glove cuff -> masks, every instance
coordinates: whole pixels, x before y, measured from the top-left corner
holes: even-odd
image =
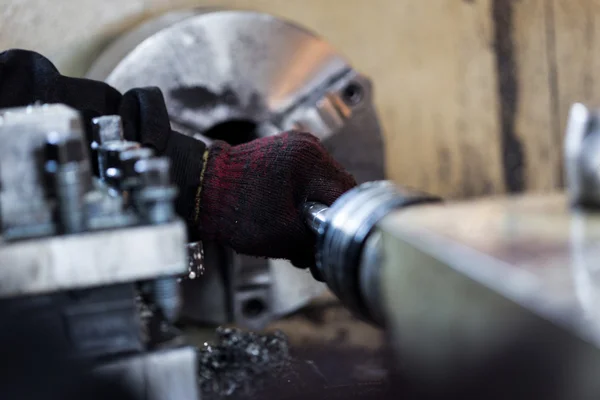
[[[182,218],[190,225],[195,222],[197,198],[200,194],[202,186],[202,174],[205,164],[203,160],[203,155],[206,151],[206,145],[202,142],[194,138],[175,132],[171,132],[163,154],[169,158],[171,162],[171,176],[172,182],[178,187],[178,194],[175,204],[175,208],[178,215]]]
[[[198,229],[201,237],[205,240],[222,242],[228,238],[229,216],[233,215],[236,199],[231,198],[235,193],[239,194],[237,179],[241,179],[241,174],[237,174],[232,166],[230,153],[232,146],[222,141],[214,141],[202,156],[203,164],[200,174],[200,185],[196,193],[194,209],[194,224]]]

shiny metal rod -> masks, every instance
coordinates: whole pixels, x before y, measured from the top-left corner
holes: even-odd
[[[308,226],[313,232],[317,234],[322,233],[322,229],[327,221],[327,211],[330,208],[320,203],[314,202],[309,202],[304,205],[303,210],[305,219]]]

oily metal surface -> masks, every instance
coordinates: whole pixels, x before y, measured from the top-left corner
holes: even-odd
[[[328,149],[360,182],[383,179],[384,173],[383,147],[378,118],[371,100],[372,90],[370,80],[354,71],[345,59],[323,39],[292,23],[269,15],[244,11],[198,9],[168,14],[147,23],[125,35],[109,46],[93,65],[87,77],[102,80],[123,91],[136,87],[157,86],[162,90],[174,129],[209,143],[215,138],[213,128],[232,121],[249,121],[256,126],[252,137],[271,135],[287,129],[298,128],[307,129],[321,138]],[[278,316],[294,310],[324,290],[324,285],[314,280],[311,275],[281,260],[265,261],[265,270],[271,274],[271,315]],[[224,295],[214,283],[221,277],[207,275],[187,285],[186,296],[194,297],[183,312],[195,320],[199,312],[191,309]],[[211,322],[222,323],[227,302],[220,301],[221,305],[213,310],[202,310],[202,317]]]
[[[465,274],[477,274],[478,279],[519,302],[551,312],[554,318],[563,322],[578,320],[582,327],[586,326],[582,305],[580,281],[583,274],[593,281],[587,284],[594,285],[597,257],[600,253],[600,215],[569,209],[566,196],[559,194],[547,195],[531,195],[504,199],[500,198],[453,204],[443,207],[429,206],[390,215],[385,221],[386,228],[393,226],[399,231],[424,232],[423,239],[439,240],[441,246],[434,251],[448,253],[448,260],[455,254],[450,250],[462,248],[489,258],[490,266],[471,271],[468,266],[463,267]],[[590,332],[600,339],[600,329],[593,328]],[[600,328],[600,322],[591,320]]]
[[[529,398],[596,398],[600,392],[597,375],[600,364],[600,338],[598,260],[600,253],[600,215],[570,208],[565,194],[533,195],[486,199],[470,202],[413,208],[391,214],[377,225],[382,233],[383,262],[381,282],[383,287],[386,319],[394,349],[413,378],[425,388],[436,388],[447,393],[457,382],[461,390],[474,390],[482,380],[493,378],[485,390],[504,394],[506,398],[524,398],[520,390],[529,390]]]

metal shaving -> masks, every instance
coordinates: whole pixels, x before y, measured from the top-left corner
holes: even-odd
[[[203,399],[216,399],[237,394],[248,395],[260,388],[261,380],[285,369],[290,360],[289,343],[286,335],[279,331],[261,334],[228,328],[218,328],[217,333],[217,339],[214,344],[205,343],[203,347],[198,349],[198,370],[199,384]]]

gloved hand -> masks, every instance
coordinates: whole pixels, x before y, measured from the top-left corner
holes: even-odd
[[[328,153],[317,138],[310,134],[299,132],[287,132],[274,136],[255,140],[246,144],[233,146],[217,141],[208,150],[194,219],[202,238],[225,244],[240,253],[264,257],[290,259],[297,267],[311,267],[314,263],[314,235],[308,230],[302,215],[302,205],[308,201],[316,201],[329,206],[342,194],[356,185],[355,180]]]
[[[162,94],[158,88],[133,89],[123,94],[103,82],[72,78],[61,75],[48,59],[34,52],[21,50],[11,50],[0,54],[0,108],[24,106],[35,102],[50,103],[63,103],[80,111],[88,128],[93,117],[118,114],[122,117],[125,139],[139,142],[171,160],[172,178],[180,191],[175,206],[177,213],[185,220],[194,239],[213,240],[229,246],[240,253],[264,257],[291,259],[297,266],[306,267],[314,264],[314,236],[305,225],[301,215],[301,205],[307,201],[316,201],[329,205],[345,191],[355,185],[354,179],[332,159],[316,138],[306,133],[291,132],[232,147],[222,142],[215,142],[208,150],[202,142],[171,130],[169,119]]]

